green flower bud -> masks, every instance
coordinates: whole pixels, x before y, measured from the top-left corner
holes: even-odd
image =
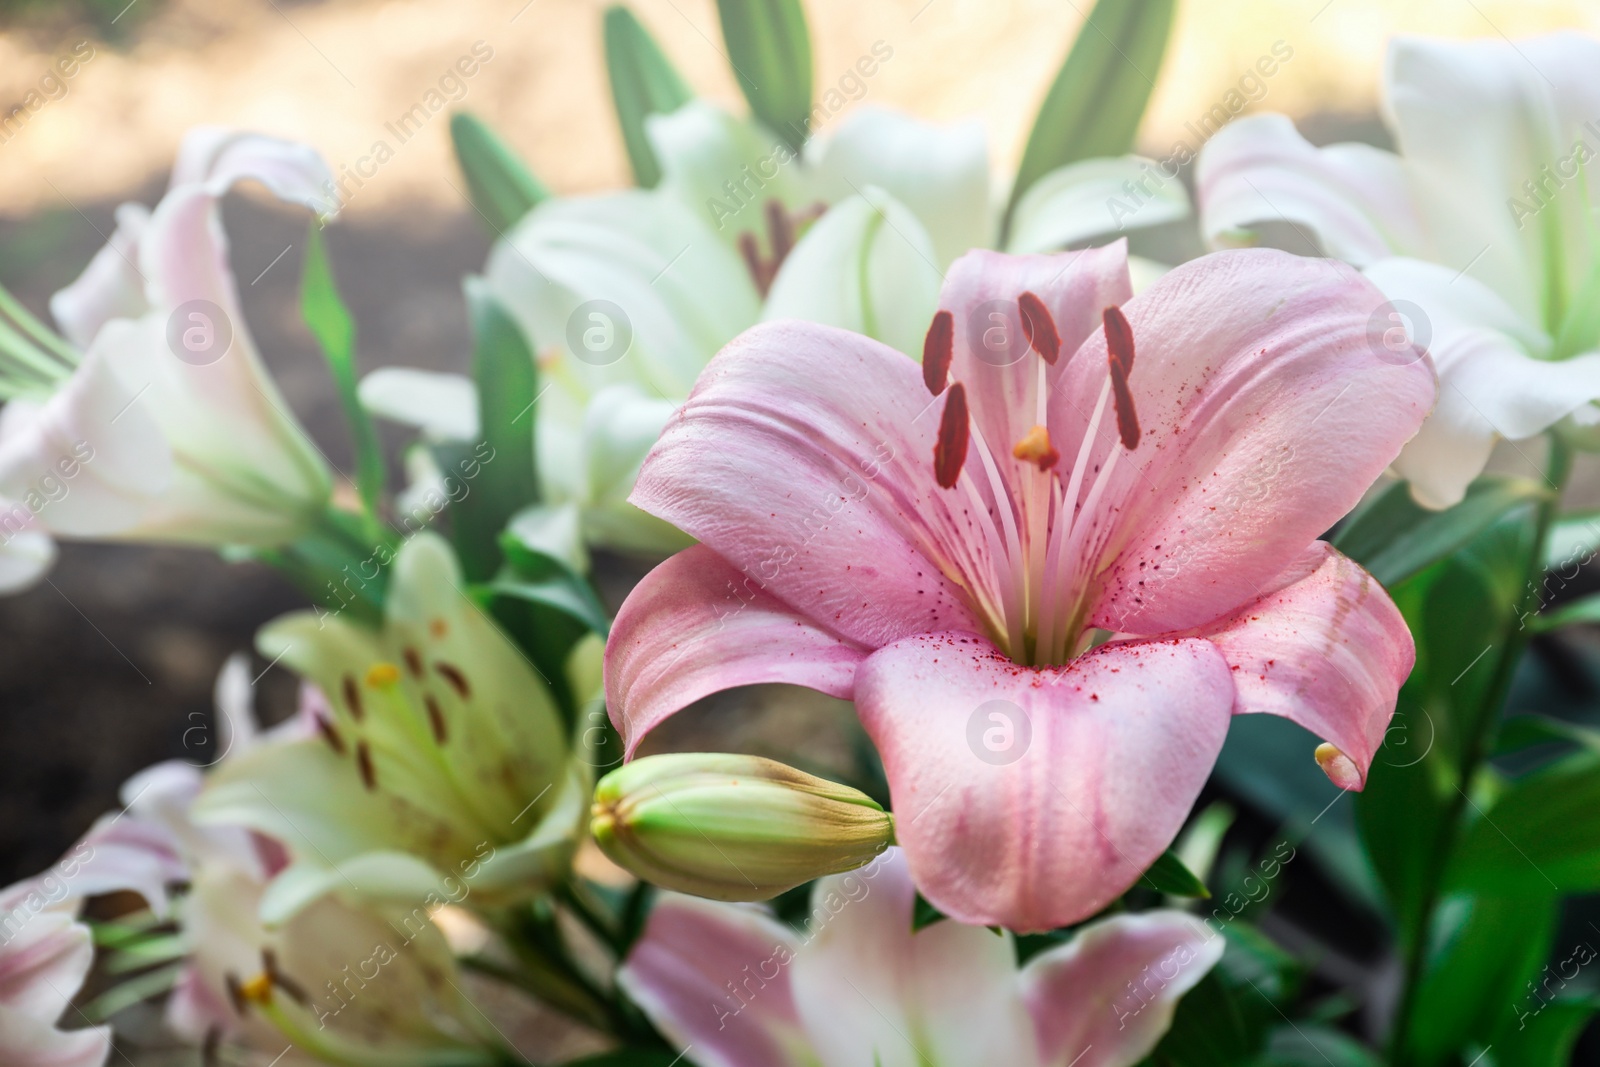
[[[722,901],[760,901],[818,877],[854,869],[869,862],[893,842],[893,817],[860,791],[804,773],[777,761],[751,756],[695,753],[652,756],[633,761],[605,776],[595,790],[591,832],[609,858],[644,880],[663,887]]]

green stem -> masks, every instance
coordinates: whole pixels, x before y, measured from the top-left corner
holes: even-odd
[[[1534,630],[1523,621],[1539,609],[1539,591],[1544,573],[1545,542],[1559,512],[1561,497],[1571,471],[1572,449],[1555,431],[1550,433],[1545,479],[1551,488],[1551,494],[1539,504],[1520,596],[1513,616],[1517,625],[1507,631],[1504,650],[1495,660],[1494,674],[1474,720],[1468,723],[1460,761],[1455,795],[1449,798],[1433,853],[1433,861],[1425,866],[1425,885],[1421,895],[1410,942],[1404,946],[1402,997],[1389,1044],[1389,1062],[1402,1064],[1425,960],[1429,933],[1442,891],[1442,875],[1459,834],[1472,782],[1490,752],[1496,717],[1509,695],[1515,672]]]

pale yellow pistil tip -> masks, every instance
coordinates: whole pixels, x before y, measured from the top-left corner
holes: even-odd
[[[398,682],[401,675],[399,668],[395,664],[387,662],[379,662],[374,664],[367,670],[365,678],[367,685],[376,688],[388,687]]]
[[[1047,428],[1041,425],[1035,425],[1013,446],[1012,453],[1017,460],[1036,464],[1041,471],[1051,469],[1060,460],[1060,453],[1053,446]]]
[[[1336,746],[1330,743],[1325,742],[1318,745],[1314,754],[1316,761],[1330,780],[1341,789],[1356,790],[1361,788],[1362,780],[1359,770],[1354,762]]]

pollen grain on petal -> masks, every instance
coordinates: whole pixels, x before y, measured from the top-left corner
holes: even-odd
[[[1058,330],[1044,302],[1032,291],[1025,291],[1019,296],[1018,301],[1022,330],[1029,344],[1052,366],[1056,363],[1060,355],[1062,344]]]
[[[1047,428],[1041,425],[1035,425],[1013,446],[1012,453],[1017,460],[1036,464],[1041,471],[1051,470],[1059,461],[1061,453],[1053,447]]]
[[[954,329],[952,313],[948,310],[941,310],[935,314],[925,337],[922,366],[924,381],[931,394],[937,396],[946,388],[950,368],[953,358]]]
[[[969,443],[969,417],[964,385],[958,381],[949,387],[937,439],[934,448],[934,464],[936,479],[940,486],[947,489],[955,485],[961,473]]]

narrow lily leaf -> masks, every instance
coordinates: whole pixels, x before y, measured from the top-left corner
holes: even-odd
[[[645,120],[650,115],[675,111],[692,99],[693,93],[644,26],[629,9],[620,4],[606,9],[603,26],[605,54],[614,103],[624,143],[637,184],[642,187],[653,187],[660,181],[661,169],[645,132]]]
[[[1457,550],[1514,508],[1542,500],[1548,492],[1530,480],[1486,475],[1473,483],[1462,503],[1444,511],[1430,511],[1412,501],[1407,484],[1397,481],[1356,511],[1332,539],[1333,545],[1361,565],[1386,587],[1392,587]]]
[[[1600,754],[1586,748],[1509,784],[1495,803],[1470,825],[1459,844],[1449,875],[1450,884],[1486,893],[1516,895],[1593,892],[1600,889],[1600,823],[1592,816],[1600,807]]]
[[[1142,876],[1140,884],[1168,895],[1201,898],[1210,898],[1211,894],[1200,878],[1190,871],[1175,853],[1169,850],[1161,855]]]
[[[1563,605],[1551,611],[1531,617],[1528,621],[1535,633],[1545,633],[1555,631],[1574,624],[1600,622],[1600,594],[1581,598]]]
[[[1495,756],[1517,752],[1541,744],[1558,743],[1575,744],[1600,753],[1600,731],[1538,714],[1514,715],[1504,723],[1496,740]]]
[[[321,347],[339,396],[353,439],[356,458],[356,483],[372,530],[376,531],[378,506],[385,479],[385,468],[373,419],[359,399],[355,351],[355,323],[337,289],[319,229],[314,223],[309,229],[302,283],[301,309],[304,320]]]
[[[724,40],[735,76],[753,114],[798,152],[807,140],[812,99],[812,56],[808,30],[799,0],[717,0]]]
[[[1015,179],[1002,228],[1006,232],[1018,201],[1038,179],[1058,168],[1084,159],[1120,157],[1131,149],[1160,70],[1172,24],[1175,0],[1099,0],[1088,16],[1038,112]]]
[[[1547,538],[1544,563],[1544,568],[1568,579],[1576,575],[1575,568],[1590,560],[1600,549],[1600,511],[1589,511],[1560,516],[1553,522]]]
[[[609,632],[609,619],[602,604],[585,582],[568,573],[537,580],[521,580],[511,577],[500,578],[489,584],[489,589],[498,596],[514,598],[554,609],[584,624],[588,629],[603,636]]]
[[[1306,1023],[1290,1023],[1280,1027],[1270,1035],[1263,1067],[1382,1067],[1382,1060],[1374,1053],[1348,1035],[1330,1027]]]
[[[492,237],[499,237],[539,202],[549,197],[550,193],[503,140],[476,116],[464,111],[451,115],[450,130],[457,161],[467,182],[469,199]]]
[[[1505,1024],[1482,1060],[1483,1067],[1567,1067],[1574,1062],[1574,1047],[1588,1022],[1600,1009],[1600,1001],[1591,994],[1578,999],[1531,1002],[1507,1015]],[[1556,964],[1552,969],[1557,974],[1577,960],[1570,956]]]
[[[478,278],[467,278],[464,288],[474,336],[473,375],[478,391],[480,439],[460,473],[470,484],[453,511],[456,546],[469,580],[483,580],[498,569],[501,559],[499,537],[514,513],[539,500],[539,488],[535,464],[535,437],[537,374],[532,354],[522,332]]]

